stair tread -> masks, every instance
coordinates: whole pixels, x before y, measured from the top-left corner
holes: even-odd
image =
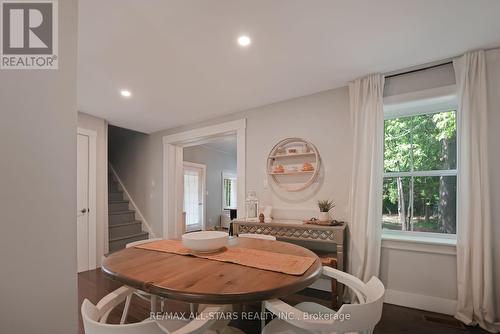
[[[123,210],[121,211],[110,211],[109,210],[108,215],[117,215],[122,214],[135,213],[135,211],[133,210]]]
[[[113,228],[123,226],[130,225],[141,224],[141,221],[138,221],[137,220],[133,221],[124,223],[112,224],[108,225],[109,228]]]
[[[126,200],[108,200],[108,204],[114,204],[127,203],[130,201]]]
[[[135,234],[119,237],[113,239],[109,239],[110,242],[112,242],[126,239],[138,237],[148,235],[148,232],[143,232]]]

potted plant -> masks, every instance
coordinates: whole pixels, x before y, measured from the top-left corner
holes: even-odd
[[[334,202],[330,200],[318,200],[317,204],[320,210],[319,219],[319,221],[330,221],[330,217],[329,213],[335,206]]]

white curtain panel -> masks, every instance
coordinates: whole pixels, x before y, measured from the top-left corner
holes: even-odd
[[[453,62],[455,70],[459,103],[458,112],[458,129],[459,143],[458,166],[457,243],[458,300],[456,318],[468,325],[478,324],[483,328],[491,332],[499,332],[500,324],[495,322],[493,278],[492,230],[490,212],[490,200],[488,172],[487,124],[486,67],[484,50],[467,53]]]
[[[379,74],[375,74],[349,82],[350,105],[351,119],[354,135],[352,183],[349,202],[351,222],[349,226],[350,232],[349,255],[349,271],[357,277],[366,282],[373,276],[379,276],[381,239],[382,203],[384,119],[383,108],[383,99],[384,77]]]

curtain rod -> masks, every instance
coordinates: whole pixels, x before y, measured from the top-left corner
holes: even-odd
[[[389,72],[384,75],[386,79],[403,75],[417,72],[429,69],[435,68],[453,63],[453,59],[456,57],[451,57],[449,58],[443,59],[438,61],[414,66],[401,70]],[[486,48],[482,50],[487,51],[498,49],[500,48],[499,46],[494,46],[496,47]]]
[[[393,74],[385,75],[386,79],[395,77],[399,76],[413,73],[430,69],[440,67],[445,65],[452,64],[452,61],[448,60],[448,61],[437,63],[439,64],[434,64],[422,67],[418,66],[420,67],[412,69],[405,70],[402,72],[398,72]]]

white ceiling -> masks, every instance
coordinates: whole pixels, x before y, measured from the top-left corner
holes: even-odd
[[[148,133],[187,124],[221,115],[342,86],[354,78],[374,72],[387,72],[458,55],[469,49],[500,46],[500,1],[492,0],[342,0],[175,0],[81,0],[79,4],[79,110],[107,119],[112,124]],[[240,34],[248,34],[254,43],[248,48],[240,48],[235,41]],[[125,88],[132,90],[132,97],[127,99],[119,96],[119,90]]]
[[[202,146],[211,149],[236,157],[237,153],[237,140],[236,135],[226,136],[218,137],[211,139],[207,142],[199,146]]]

